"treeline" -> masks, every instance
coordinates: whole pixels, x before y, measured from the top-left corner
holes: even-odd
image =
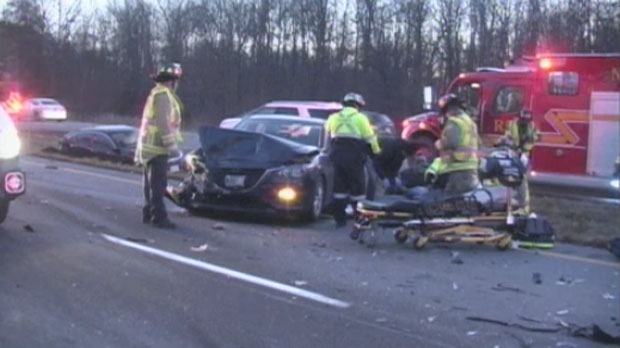
[[[60,0],[10,0],[3,9],[0,24],[0,61],[4,81],[18,87],[24,94],[56,97],[77,114],[115,113],[134,116],[139,114],[143,101],[151,86],[148,76],[160,61],[173,60],[183,63],[184,78],[179,91],[192,119],[201,123],[213,123],[273,99],[300,99],[339,100],[347,91],[358,91],[364,95],[372,108],[398,118],[421,111],[424,86],[431,84],[443,89],[458,73],[484,66],[502,67],[511,59],[544,51],[563,52],[620,52],[620,2],[613,0],[142,0],[112,0],[103,8],[87,12],[80,0],[66,8]]]

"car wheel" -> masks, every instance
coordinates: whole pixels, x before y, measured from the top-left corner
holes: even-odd
[[[6,199],[2,199],[1,201],[0,199],[0,223],[4,222],[8,214],[9,206],[10,202]]]
[[[323,208],[325,192],[325,185],[323,179],[319,178],[316,182],[314,186],[314,190],[310,200],[308,203],[309,205],[305,213],[305,220],[312,222],[318,220],[322,212]]]

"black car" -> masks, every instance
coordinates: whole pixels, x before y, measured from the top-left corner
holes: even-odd
[[[60,141],[59,147],[61,152],[69,155],[78,156],[94,157],[100,159],[129,164],[133,164],[137,141],[139,134],[139,129],[135,127],[126,125],[103,125],[70,132],[63,136]],[[173,156],[169,161],[171,164],[180,162],[182,154],[178,153]]]
[[[245,118],[232,129],[228,129],[206,126],[201,128],[199,132],[201,147],[188,155],[186,160],[191,168],[190,175],[177,187],[169,187],[167,197],[188,210],[237,211],[253,213],[283,215],[312,221],[318,218],[332,195],[333,169],[327,156],[321,153],[324,130],[324,120],[293,116],[271,115],[254,115]]]
[[[364,110],[361,112],[367,116],[380,141],[384,139],[393,139],[399,137],[396,127],[394,123],[390,117],[384,114],[378,112],[372,111],[368,111]]]

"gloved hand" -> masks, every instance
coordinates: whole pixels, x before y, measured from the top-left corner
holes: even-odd
[[[527,168],[529,164],[529,157],[525,154],[521,154],[520,159],[521,162],[525,168]]]

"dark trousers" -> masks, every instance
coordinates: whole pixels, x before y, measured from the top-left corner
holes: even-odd
[[[351,201],[355,205],[357,201],[361,200],[365,197],[366,189],[366,177],[364,173],[364,167],[368,156],[365,147],[365,143],[355,139],[337,139],[332,140],[332,149],[330,153],[330,158],[334,168],[334,197],[332,207],[334,219],[338,222],[342,222],[346,220],[346,207]]]
[[[144,204],[143,209],[143,216],[148,219],[150,216],[154,222],[158,222],[167,220],[167,212],[164,203],[164,198],[167,185],[168,156],[162,155],[154,158],[147,162],[144,168],[143,175]]]

